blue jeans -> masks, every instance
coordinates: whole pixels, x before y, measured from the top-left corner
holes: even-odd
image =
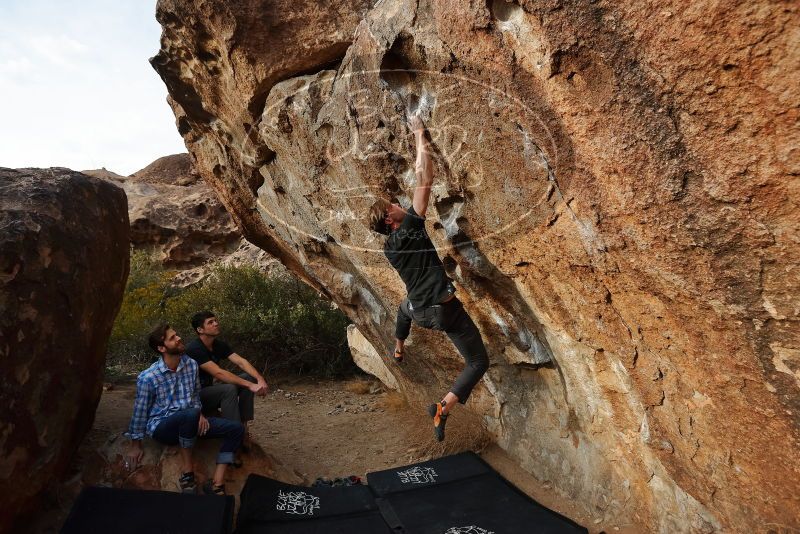
[[[201,410],[196,408],[189,408],[175,413],[159,423],[152,436],[156,441],[168,445],[179,445],[183,448],[192,448],[196,441]],[[241,423],[214,417],[208,417],[209,429],[203,438],[222,438],[223,442],[217,457],[216,464],[229,464],[234,462],[234,452],[240,447],[245,428]]]

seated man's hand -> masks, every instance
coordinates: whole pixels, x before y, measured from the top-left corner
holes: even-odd
[[[257,385],[261,388],[256,393],[256,395],[261,396],[266,396],[267,392],[269,391],[269,387],[267,383],[266,382],[262,380],[257,383]]]
[[[251,383],[247,386],[250,391],[259,396],[262,396],[266,394],[266,391],[262,392],[262,386],[258,383]]]
[[[124,459],[124,463],[125,467],[128,471],[132,471],[137,468],[143,456],[143,451],[141,441],[136,440],[131,442],[128,452]]]
[[[201,414],[198,425],[198,436],[203,436],[210,429],[210,424],[207,418]]]

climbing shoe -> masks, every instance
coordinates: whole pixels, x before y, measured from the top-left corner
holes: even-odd
[[[195,494],[197,491],[195,477],[193,472],[189,472],[183,474],[179,479],[179,484],[181,493]]]
[[[443,441],[445,436],[445,429],[446,421],[448,416],[442,413],[442,403],[436,403],[430,405],[428,408],[428,414],[433,418],[434,430],[434,434],[438,442]]]
[[[218,486],[214,484],[212,479],[207,479],[203,486],[203,492],[207,495],[213,495],[224,496],[226,495],[225,486],[224,484]]]

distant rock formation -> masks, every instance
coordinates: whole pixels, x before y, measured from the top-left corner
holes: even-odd
[[[39,169],[0,169],[0,356],[0,482],[3,495],[0,510],[0,532],[21,532],[11,528],[14,517],[33,511],[42,488],[63,475],[84,434],[91,428],[100,396],[108,338],[121,301],[129,266],[129,222],[124,190],[105,181],[63,168]]]
[[[184,186],[192,186],[202,182],[201,178],[194,168],[191,161],[191,156],[187,153],[180,153],[159,158],[144,168],[132,174],[129,178],[137,182],[143,182],[145,183]]]
[[[408,205],[414,188],[413,147],[405,122],[408,113],[421,113],[431,130],[438,169],[427,226],[462,299],[487,340],[493,364],[469,405],[520,466],[580,504],[603,524],[633,524],[648,532],[756,531],[800,525],[800,183],[799,132],[800,57],[797,5],[790,2],[615,2],[399,0],[322,2],[277,0],[210,1],[159,0],[156,15],[163,28],[160,51],[151,61],[167,86],[178,126],[203,178],[215,188],[246,237],[337,303],[386,362],[396,310],[405,289],[380,252],[381,242],[363,225],[363,214],[377,195],[391,195]],[[429,401],[448,387],[461,361],[443,335],[413,330],[404,364],[387,367],[408,398]]]
[[[172,281],[173,287],[184,287],[198,283],[205,279],[218,267],[254,267],[266,276],[273,277],[279,276],[292,278],[292,276],[280,262],[261,249],[242,238],[238,248],[230,254],[216,258],[200,266],[178,271]]]
[[[182,270],[197,267],[207,262],[233,253],[240,246],[241,234],[215,192],[202,181],[193,169],[190,156],[184,153],[160,158],[127,178],[104,169],[82,171],[87,174],[112,181],[122,187],[127,193],[131,228],[131,241],[134,247],[153,251],[166,267]]]

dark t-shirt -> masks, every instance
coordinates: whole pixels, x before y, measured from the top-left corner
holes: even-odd
[[[234,352],[228,344],[218,339],[214,339],[210,352],[198,337],[186,346],[186,354],[192,358],[201,366],[207,362],[212,361],[217,364],[222,360],[227,358]],[[213,376],[200,368],[199,372],[201,387],[206,387],[213,384]]]
[[[443,265],[425,229],[425,219],[417,215],[412,205],[398,229],[391,233],[384,246],[384,253],[391,264],[398,272],[406,287],[409,300],[415,309],[439,303],[455,290],[450,279],[446,275]]]

